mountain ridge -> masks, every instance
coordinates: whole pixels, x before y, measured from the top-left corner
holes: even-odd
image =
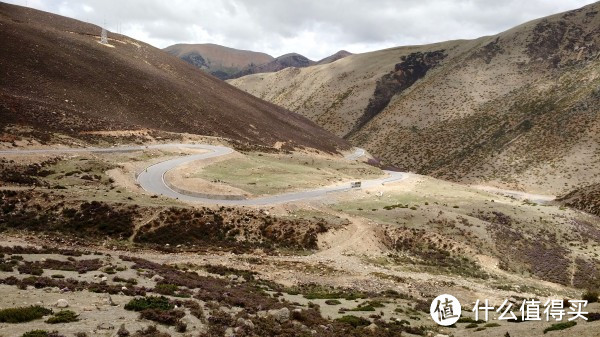
[[[33,129],[36,134],[61,134],[77,138],[91,131],[143,129],[221,137],[251,144],[271,147],[278,143],[286,148],[309,147],[330,151],[348,147],[347,143],[332,135],[301,116],[247,94],[152,46],[125,36],[108,32],[108,45],[99,44],[101,27],[72,19],[24,7],[0,3],[0,44],[13,47],[0,50],[0,71],[3,75],[0,79],[0,108],[3,116],[0,126],[4,135],[14,137],[17,129]],[[31,131],[23,131],[22,135],[31,135]]]
[[[208,44],[177,44],[164,48],[163,50],[199,68],[204,70],[221,79],[225,79],[247,67],[256,64],[262,64],[267,63],[275,59],[275,58],[268,54],[254,51],[237,49],[210,43]]]

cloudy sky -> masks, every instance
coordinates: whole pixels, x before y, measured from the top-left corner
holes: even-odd
[[[124,34],[162,48],[177,43],[214,43],[236,48],[260,51],[276,56],[291,52],[297,52],[316,60],[343,49],[356,53],[403,45],[429,43],[453,39],[465,39],[494,34],[532,19],[580,7],[593,2],[589,0],[370,0],[200,0],[80,0],[76,1],[56,0],[10,0],[6,2],[28,6],[100,25],[105,21],[109,31],[120,31]]]

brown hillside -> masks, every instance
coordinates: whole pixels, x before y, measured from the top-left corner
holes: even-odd
[[[563,194],[577,187],[600,181],[600,2],[579,9],[529,22],[497,35],[471,40],[459,40],[420,46],[408,46],[349,56],[334,63],[299,69],[286,69],[273,74],[257,74],[229,81],[235,85],[253,94],[306,116],[331,131],[366,149],[372,154],[402,169],[467,183],[485,183],[552,194]]]
[[[227,78],[231,75],[238,72],[247,67],[255,65],[260,65],[270,62],[275,59],[269,54],[245,50],[241,50],[213,44],[176,44],[163,49],[165,51],[212,74],[217,77],[223,79]]]
[[[575,208],[600,217],[600,183],[580,188],[569,193],[557,199],[562,203],[567,206]]]
[[[0,83],[0,127],[5,128],[12,125],[30,126],[39,131],[77,135],[83,131],[147,128],[158,130],[224,137],[252,143],[272,146],[275,142],[283,142],[290,146],[306,146],[332,151],[339,147],[347,147],[346,143],[303,117],[249,95],[156,48],[125,36],[109,33],[109,46],[99,44],[100,27],[79,21],[27,8],[1,3],[0,8]]]
[[[341,59],[354,54],[344,50],[341,50],[335,53],[316,62],[317,65],[326,64],[334,62],[340,59]]]

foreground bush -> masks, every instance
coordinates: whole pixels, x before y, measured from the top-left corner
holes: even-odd
[[[169,299],[163,296],[147,296],[149,297],[135,298],[126,304],[124,308],[127,310],[136,311],[142,311],[148,309],[165,310],[171,310],[175,307],[169,300]]]
[[[0,310],[0,323],[19,323],[28,322],[37,319],[39,319],[48,314],[52,313],[52,311],[43,307],[35,305],[37,306],[11,308]]]
[[[47,320],[46,321],[46,322],[51,324],[64,323],[74,322],[79,320],[78,315],[74,312],[70,310],[61,310],[61,311],[55,314]]]
[[[23,334],[21,337],[64,337],[64,336],[59,334],[56,332],[48,332],[44,330],[33,330]]]
[[[140,316],[141,318],[151,320],[161,324],[168,325],[175,325],[180,322],[178,321],[185,316],[184,312],[180,310],[165,310],[151,309],[147,309],[142,311]]]
[[[546,332],[562,330],[573,327],[574,326],[577,324],[575,321],[570,321],[568,322],[556,323],[545,329],[544,330],[544,334],[548,333]]]
[[[582,299],[588,301],[588,303],[593,303],[598,302],[598,298],[599,296],[598,292],[594,291],[587,291],[582,295]]]
[[[354,327],[356,327],[370,325],[371,323],[370,321],[364,318],[351,315],[346,315],[342,317],[337,319],[336,320],[336,321],[348,324]]]

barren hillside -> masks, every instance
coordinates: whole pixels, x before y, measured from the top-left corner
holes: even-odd
[[[291,68],[272,74],[257,74],[229,81],[234,85],[248,92],[306,116],[332,132],[367,150],[384,161],[402,169],[468,183],[484,183],[548,193],[561,194],[579,186],[600,181],[600,42],[600,2],[579,9],[529,22],[497,35],[471,40],[459,40],[420,46],[408,46],[349,56],[334,63],[301,69]]]
[[[29,136],[44,138],[49,134],[65,134],[75,138],[85,131],[147,129],[222,137],[253,144],[272,146],[278,141],[288,147],[305,146],[331,151],[341,147],[347,147],[346,143],[303,117],[243,92],[156,48],[126,36],[108,33],[108,45],[99,44],[101,27],[64,17],[22,7],[0,3],[0,45],[11,48],[0,48],[0,131],[3,139],[14,139],[20,130],[27,130]]]

